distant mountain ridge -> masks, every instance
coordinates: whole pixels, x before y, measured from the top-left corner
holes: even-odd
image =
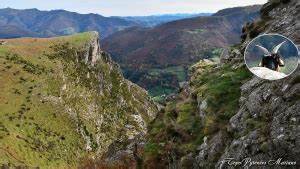
[[[161,24],[173,21],[190,18],[201,16],[209,16],[213,14],[211,13],[180,13],[176,14],[167,14],[159,15],[141,16],[136,16],[118,17],[129,21],[132,21],[144,26],[149,27],[153,27],[158,25]]]
[[[208,13],[192,14],[176,14],[160,15],[148,16],[134,17],[136,16],[123,17],[115,16],[111,17],[107,17],[97,14],[89,13],[91,14],[81,14],[64,10],[60,10],[42,11],[34,8],[32,9],[20,9],[4,8],[0,10],[0,38],[36,37],[48,37],[68,35],[88,31],[99,31],[102,39],[118,31],[135,26],[144,27],[150,27],[171,21],[199,16],[212,15]]]
[[[6,38],[29,37],[49,37],[65,35],[88,31],[96,31],[101,32],[101,38],[107,37],[109,35],[117,31],[134,26],[138,26],[137,23],[119,18],[111,17],[106,17],[96,14],[82,14],[61,10],[41,11],[37,9],[29,9],[21,10],[9,8],[0,9],[0,38]]]
[[[196,62],[200,59],[205,58],[217,58],[224,47],[235,44],[240,42],[241,32],[243,25],[256,19],[259,15],[260,5],[252,5],[254,6],[238,7],[221,10],[211,16],[203,16],[170,22],[151,28],[132,27],[122,31],[117,32],[108,37],[103,40],[103,48],[111,53],[114,60],[120,64],[124,71],[127,78],[149,90],[153,95],[157,95],[157,90],[161,90],[161,93],[169,94],[173,89],[178,89],[180,82],[185,81],[189,65]]]

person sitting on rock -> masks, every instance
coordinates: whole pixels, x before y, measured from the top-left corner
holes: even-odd
[[[259,64],[260,67],[265,67],[272,70],[280,72],[279,71],[279,67],[284,67],[284,61],[280,58],[282,58],[278,52],[280,48],[286,41],[283,42],[273,48],[272,52],[270,52],[265,48],[259,45],[256,45],[256,47],[259,47],[264,53],[264,55],[260,63]]]

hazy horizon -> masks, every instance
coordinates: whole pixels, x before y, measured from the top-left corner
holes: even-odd
[[[158,14],[142,15],[126,15],[122,16],[118,15],[106,16],[107,17],[140,17],[155,16],[172,15],[189,15],[206,14],[213,14],[216,12],[193,12],[189,13],[166,13]],[[44,10],[36,8],[21,8],[5,7],[0,7],[0,9],[5,9],[22,10],[27,10],[36,9],[40,11],[48,11],[46,12],[50,11],[63,10],[70,12],[75,12],[81,14],[94,14],[103,15],[99,13],[83,13],[69,10],[63,9],[54,9]],[[105,16],[104,14],[103,16]]]
[[[28,9],[35,8],[39,10],[65,10],[79,13],[84,14],[93,13],[105,16],[147,16],[154,15],[177,14],[186,14],[209,13],[214,13],[222,9],[233,7],[252,5],[258,4],[262,4],[267,2],[267,0],[242,0],[238,1],[234,0],[211,0],[207,1],[201,0],[188,0],[184,1],[178,0],[153,0],[149,1],[135,0],[126,0],[122,1],[116,0],[105,1],[95,0],[90,0],[86,1],[82,0],[73,0],[72,2],[64,0],[54,0],[47,2],[48,1],[32,0],[1,0],[0,8]]]

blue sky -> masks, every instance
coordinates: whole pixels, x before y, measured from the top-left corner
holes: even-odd
[[[262,4],[268,1],[266,0],[0,0],[0,8],[4,8],[8,7],[20,9],[35,8],[42,10],[63,9],[76,12],[83,13],[97,13],[106,16],[137,16],[158,14],[177,13],[188,13],[211,12],[215,12],[221,9],[232,7],[249,5],[256,4]]]

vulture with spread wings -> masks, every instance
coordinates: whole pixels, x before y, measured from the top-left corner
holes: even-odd
[[[261,67],[265,67],[275,71],[279,71],[279,67],[284,67],[284,62],[281,57],[279,53],[279,50],[281,46],[285,43],[287,42],[285,41],[282,42],[274,47],[271,52],[267,49],[266,48],[259,45],[256,45],[264,54],[261,61],[259,65]]]

